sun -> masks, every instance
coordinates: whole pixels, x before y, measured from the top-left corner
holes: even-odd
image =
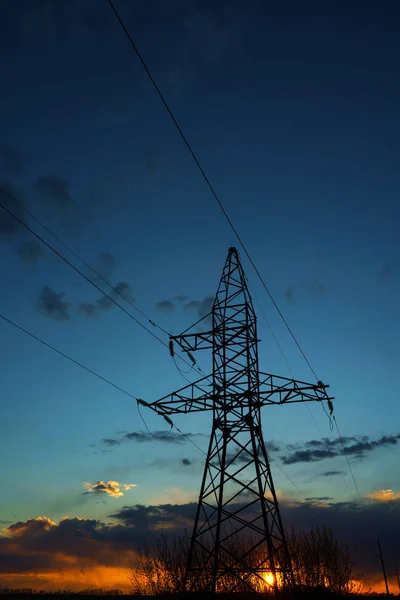
[[[273,573],[269,572],[266,572],[262,574],[265,581],[269,586],[273,586],[275,582],[275,579]]]

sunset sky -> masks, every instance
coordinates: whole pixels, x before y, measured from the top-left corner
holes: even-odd
[[[260,0],[114,0],[117,7],[256,264],[320,379],[330,384],[338,422],[358,487],[357,493],[339,441],[320,405],[263,408],[264,436],[276,465],[272,467],[285,525],[303,527],[326,522],[352,548],[371,585],[381,585],[375,537],[380,536],[393,589],[400,533],[399,310],[400,274],[400,120],[400,9],[397,2],[264,2]],[[110,292],[100,279],[94,281],[166,342],[168,337],[117,296],[118,289],[163,329],[177,335],[209,310],[230,245],[240,247],[126,39],[106,0],[1,0],[0,5],[0,69],[1,75],[0,186],[117,288]],[[210,428],[210,415],[182,416],[173,420],[195,445],[177,432],[162,441],[147,433],[133,400],[0,319],[1,386],[0,394],[0,586],[41,588],[126,587],[128,569],[142,540],[154,541],[162,527],[175,532],[191,526],[204,458]],[[132,394],[150,402],[196,379],[196,372],[179,373],[167,349],[0,208],[0,314]],[[266,322],[265,314],[295,378],[313,382],[313,376],[248,262],[240,252],[259,319],[260,368],[266,372],[292,376]],[[90,278],[90,271],[5,193],[0,201]],[[149,430],[162,435],[167,423],[143,409]],[[211,355],[204,351],[196,358],[205,373],[211,370]]]

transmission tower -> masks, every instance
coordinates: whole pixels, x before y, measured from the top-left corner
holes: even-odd
[[[293,585],[293,572],[262,430],[260,410],[262,406],[327,400],[331,409],[332,404],[324,383],[311,384],[260,372],[258,362],[258,343],[255,313],[237,250],[230,247],[212,309],[212,328],[208,331],[199,331],[198,323],[181,334],[172,338],[194,361],[193,354],[199,350],[211,349],[213,360],[212,376],[207,376],[148,405],[159,414],[168,417],[173,414],[212,411],[212,428],[186,568],[186,589],[193,591],[265,591],[269,584],[273,588]]]

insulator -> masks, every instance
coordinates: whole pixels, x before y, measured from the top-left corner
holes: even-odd
[[[175,354],[173,341],[171,338],[169,341],[169,350],[171,357],[174,357]]]
[[[136,398],[138,404],[145,406],[149,406],[147,402],[140,398]]]
[[[194,366],[196,363],[196,362],[193,356],[190,352],[187,352],[188,357],[189,357],[193,364]]]
[[[328,409],[329,407],[330,414],[332,414],[334,409],[333,404],[331,400],[331,399],[328,398],[327,402],[328,404]]]
[[[164,418],[167,423],[172,427],[173,427],[173,423],[171,419],[166,415],[163,415]]]

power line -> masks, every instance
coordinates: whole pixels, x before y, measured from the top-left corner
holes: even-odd
[[[333,416],[333,421],[334,421],[344,454],[346,458],[349,470],[350,471],[353,482],[360,501],[360,503],[362,499],[355,478],[351,465],[348,455],[345,448],[344,442],[339,429],[337,421],[334,415]]]
[[[276,466],[281,472],[285,477],[294,487],[303,498],[306,499],[306,497],[293,480],[283,469],[280,465],[276,460],[269,457],[269,461],[276,465]],[[194,442],[190,437],[185,434],[175,425],[173,426],[198,449],[205,456],[207,456],[207,453]]]
[[[303,498],[306,499],[306,497],[293,480],[283,469],[280,465],[276,460],[269,457],[269,461],[276,465],[276,466],[281,472],[285,477],[294,487]],[[205,456],[207,456],[207,453],[201,448],[190,438],[185,434],[175,425],[173,426],[198,449]]]
[[[340,433],[336,419],[329,414],[328,413],[323,402],[321,402],[322,408],[329,421],[329,425],[331,432],[333,429],[333,420],[336,426],[343,453],[346,459],[348,466],[356,491],[360,500],[361,498],[352,468],[348,457],[345,451],[344,443]],[[247,278],[245,278],[252,294],[255,298],[258,305],[259,309],[280,352],[291,376],[294,380],[294,376],[291,368],[281,346],[278,341],[266,316],[263,310],[260,302],[255,292],[251,287]],[[316,427],[322,436],[322,432],[317,422],[313,413],[307,403],[305,405]],[[276,465],[298,490],[303,495],[301,491],[297,487],[295,483],[291,481],[275,460]],[[330,459],[334,461],[333,457]]]
[[[188,436],[181,431],[174,423],[167,435],[161,437],[154,434],[150,431],[142,415],[141,414],[138,402],[138,398],[134,395],[101,375],[65,353],[59,350],[55,347],[0,313],[0,318],[17,329],[69,361],[78,366],[87,372],[101,380],[120,392],[135,400],[139,415],[146,429],[150,435],[158,439],[164,439],[169,436],[173,427],[182,435],[202,452],[204,453],[202,449]]]
[[[136,403],[138,413],[147,432],[153,437],[156,439],[161,440],[168,438],[172,431],[173,426],[174,425],[170,426],[170,430],[164,435],[160,436],[153,433],[149,428],[142,414],[140,409],[140,405],[137,401],[137,405]]]
[[[314,376],[318,380],[316,373],[280,309],[267,286],[261,274],[256,266],[239,234],[222,203],[214,188],[201,165],[196,155],[173,113],[156,82],[134,41],[112,1],[108,0],[110,6],[136,54],[163,104],[188,150],[201,174],[208,187],[246,255],[274,306],[281,318],[295,343]]]
[[[55,347],[16,323],[4,315],[0,313],[0,317],[1,319],[27,335],[44,346],[48,348],[69,361],[112,387],[122,393],[135,400],[137,405],[138,413],[148,433],[158,439],[164,439],[170,435],[172,429],[164,436],[158,436],[150,431],[145,420],[142,415],[137,401],[137,397],[123,388],[83,364]],[[202,453],[206,456],[206,454],[202,448],[195,443],[192,439],[173,423],[173,427]],[[273,461],[278,467],[289,481],[293,484],[302,496],[303,494],[296,485],[283,470],[276,461]]]
[[[26,229],[31,233],[42,243],[76,272],[80,275],[90,284],[134,321],[165,347],[169,349],[168,343],[166,343],[145,325],[142,323],[128,311],[111,296],[102,289],[71,262],[59,252],[50,244],[47,242],[21,219],[10,210],[0,201],[0,207],[3,209]],[[189,366],[191,366],[187,360],[181,356],[177,355],[183,362]],[[200,373],[194,365],[195,369]],[[13,197],[8,194],[13,200]]]
[[[258,305],[260,312],[266,323],[269,330],[278,349],[292,378],[294,380],[294,375],[286,357],[280,344],[263,310],[260,302],[254,290],[250,285],[248,278],[246,276],[246,281],[248,286]],[[306,404],[307,408],[309,406]]]
[[[21,208],[27,214],[47,232],[51,235],[75,257],[93,273],[116,293],[132,306],[137,312],[147,319],[150,324],[159,329],[165,334],[170,335],[170,333],[164,329],[150,318],[127,297],[114,287],[110,282],[91,266],[76,252],[51,230],[19,201],[2,187],[0,191],[7,196]]]
[[[170,347],[147,327],[138,320],[114,299],[104,291],[66,258],[47,242],[21,219],[0,202],[0,206],[11,216],[37,238],[41,242],[100,292],[149,333],[163,345],[167,348]],[[135,399],[136,397],[85,366],[29,332],[4,316],[0,314],[1,318],[59,354],[97,377],[123,393]],[[27,213],[50,233],[95,273],[98,274],[90,266],[65,244],[54,234],[29,212],[25,209]],[[341,443],[358,496],[361,498],[355,479],[338,427],[336,419],[334,419]],[[264,314],[264,316],[271,332],[283,356],[283,352]],[[298,488],[275,461],[274,462],[292,484],[303,495]],[[181,356],[177,355],[186,364],[197,371],[196,365],[192,365]],[[20,204],[13,196],[2,190],[10,198]],[[188,440],[198,448],[198,447],[188,436]],[[100,276],[111,288],[113,286]],[[284,356],[284,358],[289,370],[290,368]],[[141,417],[143,421],[143,416],[139,413]],[[315,420],[311,412],[314,422]]]
[[[52,350],[58,354],[96,377],[121,392],[135,400],[136,400],[136,396],[135,396],[96,372],[53,346],[27,330],[10,319],[9,319],[0,313],[0,318],[14,327],[48,348]]]
[[[2,208],[11,216],[32,234],[42,243],[81,276],[114,304],[117,306],[139,325],[154,337],[165,346],[169,346],[164,342],[130,313],[114,299],[103,290],[94,282],[81,271],[71,262],[59,252],[50,244],[47,242],[21,219],[11,211],[0,201],[0,207]]]
[[[272,462],[282,473],[286,478],[295,488],[304,499],[305,501],[306,499],[306,497],[293,480],[287,474],[282,468],[279,463],[275,460],[271,458],[269,458],[270,462]]]
[[[181,431],[181,429],[179,428],[174,424],[175,429],[197,448],[203,455],[207,456],[207,453],[191,439],[188,435]]]
[[[292,379],[294,379],[294,375],[284,352],[265,314],[263,310],[260,302],[255,292],[251,287],[247,277],[246,280],[252,295],[254,296],[259,308],[261,314],[264,319],[273,338],[278,348],[287,368],[290,375]],[[322,432],[309,405],[305,402],[305,406],[309,413],[318,431],[322,436]],[[329,419],[329,416],[326,411],[325,407],[323,406],[325,412]]]

